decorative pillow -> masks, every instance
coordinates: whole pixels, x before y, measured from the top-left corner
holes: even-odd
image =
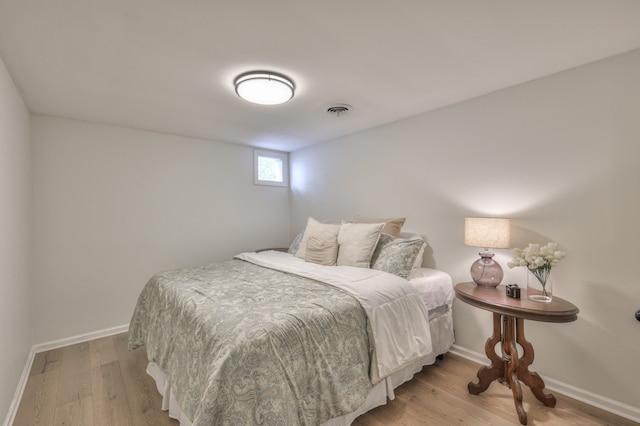
[[[371,269],[380,270],[397,275],[403,278],[408,278],[418,255],[425,243],[421,238],[414,238],[410,239],[396,238],[386,234],[382,234],[372,257],[371,264]]]
[[[321,240],[328,240],[332,237],[337,237],[339,231],[342,225],[338,224],[324,224],[309,216],[303,237],[296,252],[295,256],[302,259],[305,259],[306,249],[307,242],[309,238],[314,237],[318,238]]]
[[[308,239],[306,248],[305,261],[319,264],[321,265],[332,266],[336,265],[338,250],[338,245],[337,238],[333,236],[325,240],[313,236]]]
[[[304,235],[304,233],[302,232],[298,234],[297,235],[292,242],[288,250],[289,255],[290,254],[295,255],[298,250],[300,244]]]
[[[417,256],[414,264],[413,269],[421,268],[423,263],[425,250],[428,243],[424,242]],[[418,234],[407,232],[401,232],[398,237],[404,239],[408,239],[412,240],[414,239],[418,239],[422,240],[424,238]]]
[[[352,266],[365,268],[369,268],[372,256],[378,242],[382,228],[384,227],[384,223],[370,224],[343,223],[338,234],[338,239],[339,248],[337,262],[337,266]]]
[[[391,235],[396,237],[400,234],[402,226],[403,226],[407,218],[377,218],[360,216],[356,216],[354,222],[357,223],[383,223],[385,224],[381,232],[385,234]]]
[[[417,256],[414,264],[413,265],[413,269],[418,269],[422,267],[424,256],[425,250],[427,245],[424,241]]]

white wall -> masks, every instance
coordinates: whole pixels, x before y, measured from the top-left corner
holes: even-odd
[[[640,407],[640,394],[636,389],[640,379],[640,326],[633,313],[640,308],[640,287],[637,276],[640,205],[640,51],[635,51],[345,138],[292,153],[292,233],[303,229],[308,214],[321,219],[349,218],[356,214],[408,217],[405,229],[423,234],[431,245],[425,263],[451,273],[455,282],[470,281],[468,269],[480,250],[463,245],[463,221],[465,216],[504,216],[512,218],[512,247],[524,247],[530,242],[557,241],[569,256],[554,269],[556,294],[580,307],[579,321],[566,324],[526,322],[526,335],[537,351],[533,371],[633,407]],[[491,333],[491,314],[456,301],[454,311],[457,345],[484,354],[484,342]],[[505,265],[511,257],[510,250],[498,250],[496,257],[505,268],[505,281],[525,285],[525,268],[509,270]]]
[[[31,288],[31,183],[29,114],[3,62],[0,58],[0,341],[2,345],[0,352],[0,420],[8,410],[31,348],[30,300]]]
[[[34,343],[40,343],[121,325],[128,323],[140,290],[153,273],[172,268],[203,264],[229,258],[238,252],[289,244],[289,196],[287,188],[253,186],[253,150],[248,147],[35,115],[32,119],[35,241],[34,294]]]

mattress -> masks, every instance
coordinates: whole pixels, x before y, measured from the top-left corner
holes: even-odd
[[[439,270],[427,268],[417,268],[412,270],[408,278],[409,282],[415,285],[426,307],[430,311],[442,306],[451,306],[455,297],[451,276],[445,272]]]

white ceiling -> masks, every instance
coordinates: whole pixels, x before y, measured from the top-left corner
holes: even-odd
[[[640,0],[323,0],[0,0],[0,53],[31,112],[288,151],[411,116],[640,47]],[[237,97],[231,84],[236,74],[255,69],[276,71],[290,76],[298,86],[294,99],[281,106],[253,105]],[[352,113],[335,118],[324,111],[335,102],[353,105]]]

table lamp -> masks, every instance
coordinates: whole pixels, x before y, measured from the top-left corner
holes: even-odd
[[[473,263],[470,270],[473,281],[479,286],[491,287],[495,287],[499,285],[503,277],[503,271],[499,264],[492,259],[494,253],[489,251],[489,248],[509,248],[510,242],[510,219],[504,218],[465,218],[464,244],[468,246],[481,247],[485,250],[479,253],[480,258]]]

